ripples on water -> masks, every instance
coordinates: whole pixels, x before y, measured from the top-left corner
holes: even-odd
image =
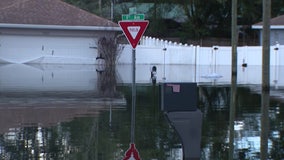
[[[99,159],[107,160],[122,159],[129,146],[130,137],[131,101],[131,77],[129,67],[117,67],[116,90],[120,96],[113,98],[101,96],[100,80],[103,73],[98,73],[95,66],[59,66],[1,65],[0,70],[0,146],[0,154],[3,159]],[[142,159],[148,159],[173,160],[182,159],[181,143],[177,134],[165,118],[159,107],[159,89],[150,83],[150,66],[138,67],[137,86],[136,135],[135,142]],[[229,115],[229,103],[230,89],[226,75],[227,68],[220,68],[223,79],[213,81],[206,79],[199,83],[199,107],[203,114],[203,122],[201,152],[201,159],[228,159]],[[234,155],[235,159],[259,159],[260,149],[260,122],[261,118],[260,109],[261,101],[259,89],[259,84],[253,85],[248,83],[238,87],[238,105],[235,124]],[[284,157],[283,128],[284,120],[283,115],[282,84],[281,77],[278,77],[278,88],[273,88],[269,115],[270,115],[269,153],[272,159],[280,159]],[[176,66],[172,67],[166,66],[167,70],[172,70],[166,72],[167,81],[177,81],[190,82],[201,79],[202,72],[194,76],[185,74],[195,70],[188,66]],[[157,79],[161,81],[163,77],[162,66],[158,66]],[[172,76],[174,69],[180,71]],[[242,83],[249,79],[241,79]],[[256,78],[251,82],[258,82]],[[248,74],[242,72],[239,74]]]

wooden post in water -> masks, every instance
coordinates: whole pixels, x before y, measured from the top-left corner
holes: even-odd
[[[236,107],[237,101],[236,103],[237,95],[237,50],[238,35],[237,22],[237,0],[232,0],[232,18],[231,23],[232,21],[231,28],[231,37],[232,53],[231,80],[231,87],[230,106],[230,117],[229,126],[230,130],[229,139],[229,160],[233,160],[234,148],[234,129],[235,113]]]
[[[271,0],[263,0],[263,23],[262,44],[262,85],[261,106],[261,149],[260,154],[261,160],[267,160],[268,158],[268,144],[269,124],[269,112],[268,114],[270,101],[269,99],[270,97],[270,32],[271,4]]]

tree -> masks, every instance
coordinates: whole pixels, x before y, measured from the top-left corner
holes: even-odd
[[[111,2],[117,4],[127,2],[133,2],[133,7],[140,3],[151,3],[153,4],[146,16],[150,21],[150,23],[146,33],[152,36],[163,37],[172,36],[179,37],[185,41],[188,39],[202,39],[208,36],[213,37],[230,37],[231,33],[231,0],[181,0],[183,1],[177,0],[108,0],[104,1],[100,0],[63,0],[102,17],[110,19]],[[252,1],[244,0],[238,0],[238,25],[247,26],[247,30],[243,30],[244,35],[249,35],[254,32],[250,28],[251,25],[261,21],[262,19],[260,10],[262,10],[262,0],[256,0]],[[183,9],[179,12],[186,14],[187,20],[177,25],[176,19],[165,19],[161,16],[169,13],[174,4]],[[284,14],[284,1],[272,1],[272,17]],[[114,14],[116,21],[120,19],[121,15]]]
[[[110,11],[109,13],[110,7],[109,9],[112,0],[103,1],[101,0],[63,0],[66,2],[76,6],[80,8],[95,14],[104,17],[110,17]],[[106,10],[107,8],[107,12]]]
[[[115,37],[101,37],[98,42],[98,51],[99,57],[103,58],[105,63],[105,69],[100,75],[98,79],[99,79],[98,85],[99,91],[101,96],[106,97],[115,97],[120,96],[120,94],[116,92],[116,82],[117,84],[116,75],[116,70],[115,65],[116,67],[116,61],[120,54],[122,48],[118,45]]]
[[[179,1],[178,4],[181,5],[185,13],[188,18],[188,21],[183,24],[183,31],[181,32],[185,37],[183,38],[192,38],[201,39],[205,37],[206,36],[211,36],[215,33],[215,36],[227,36],[229,32],[230,33],[228,29],[230,25],[230,10],[228,10],[228,9],[230,5],[230,1],[222,1],[222,2],[215,0],[216,1],[194,0],[188,0],[184,1]],[[221,30],[221,28],[222,32],[215,32]]]

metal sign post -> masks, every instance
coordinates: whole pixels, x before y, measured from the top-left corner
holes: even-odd
[[[123,160],[140,160],[139,154],[136,148],[135,147],[135,142],[134,144],[135,138],[135,125],[136,97],[136,49],[135,49],[140,40],[144,33],[150,21],[144,20],[144,14],[136,14],[136,8],[131,8],[129,11],[130,14],[122,15],[122,21],[118,21],[121,28],[129,43],[131,44],[132,48],[132,102],[131,123],[131,141],[130,148],[126,151],[125,156]]]
[[[135,77],[136,73],[136,50],[134,49],[132,49],[132,106],[131,123],[131,143],[134,143],[135,135],[135,119],[136,103],[136,75]]]

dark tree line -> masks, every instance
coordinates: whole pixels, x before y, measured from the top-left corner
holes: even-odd
[[[153,4],[148,13],[146,17],[150,22],[150,24],[146,34],[159,37],[179,37],[184,40],[191,39],[201,39],[207,37],[230,37],[231,23],[231,0],[153,0],[63,0],[98,15],[109,19],[110,8],[111,4],[117,5],[126,2],[132,2],[134,8],[139,3],[149,3]],[[262,21],[262,0],[238,0],[238,24],[240,27],[240,32],[249,36],[253,33],[250,26],[256,23]],[[182,13],[186,16],[186,20],[182,22],[176,22],[176,19],[165,19],[160,16],[166,13],[164,12],[169,12],[173,6],[179,6]],[[271,17],[275,17],[284,14],[284,1],[272,1]],[[114,21],[116,22],[121,19],[121,13],[114,13]],[[128,14],[128,10],[125,10],[124,14]]]

